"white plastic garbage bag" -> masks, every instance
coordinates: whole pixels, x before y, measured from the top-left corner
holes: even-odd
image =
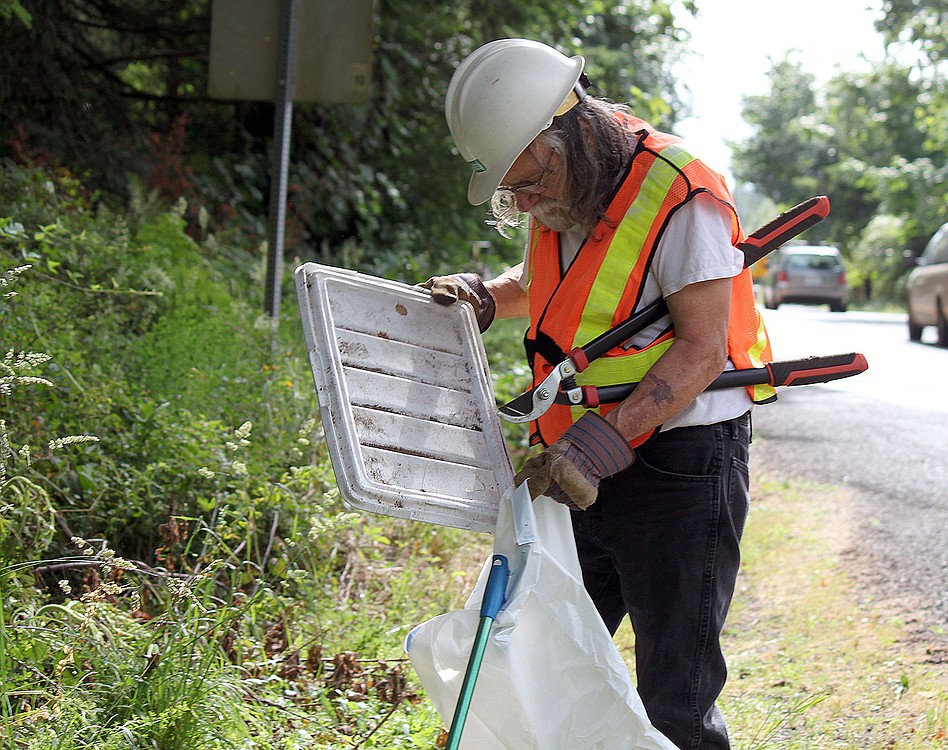
[[[511,570],[507,601],[497,616],[486,649],[459,747],[464,750],[676,750],[669,740],[650,724],[623,659],[583,587],[567,508],[543,496],[532,504],[525,484],[505,495],[499,511],[494,553],[507,556]],[[447,727],[451,724],[479,620],[479,612],[490,564],[489,558],[463,610],[446,613],[417,626],[410,634],[406,646],[410,660]]]

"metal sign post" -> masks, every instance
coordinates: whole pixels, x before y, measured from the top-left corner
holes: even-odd
[[[274,150],[278,152],[278,156],[272,167],[271,179],[267,268],[265,296],[265,308],[276,328],[280,311],[287,188],[295,77],[296,22],[298,14],[298,0],[281,0],[281,18],[274,123]]]
[[[213,0],[208,85],[210,95],[216,99],[273,101],[275,105],[273,157],[271,172],[265,309],[276,324],[280,309],[291,127],[294,102],[356,104],[368,100],[371,77],[371,53],[374,25],[375,0]]]

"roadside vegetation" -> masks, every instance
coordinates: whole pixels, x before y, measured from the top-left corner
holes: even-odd
[[[16,208],[0,221],[0,337],[4,354],[0,377],[0,745],[13,748],[432,747],[441,724],[411,682],[400,647],[409,627],[454,605],[463,586],[450,585],[453,560],[476,542],[446,529],[392,522],[348,512],[338,494],[320,428],[315,393],[294,305],[276,331],[256,310],[258,261],[233,238],[186,231],[184,204],[171,211],[157,209],[144,198],[121,215],[97,208],[69,173],[6,167],[0,175],[1,204]]]
[[[860,750],[948,748],[948,632],[936,625],[920,636],[910,624],[916,615],[909,602],[884,601],[861,574],[853,551],[855,527],[852,498],[845,488],[786,480],[778,468],[752,461],[754,502],[746,531],[741,579],[725,635],[730,675],[722,705],[737,747],[747,750]]]
[[[339,496],[321,433],[312,381],[294,305],[275,329],[255,308],[261,261],[242,250],[243,237],[210,234],[184,221],[185,205],[167,212],[142,197],[121,215],[96,207],[69,173],[6,167],[0,179],[0,198],[16,212],[0,219],[0,342],[5,353],[0,379],[0,746],[14,748],[434,748],[444,728],[404,658],[403,641],[412,626],[462,604],[489,549],[489,537],[348,511]],[[765,474],[758,484],[741,587],[728,633],[732,676],[724,704],[739,746],[753,748],[938,748],[948,744],[946,665],[903,637],[897,613],[882,611],[869,592],[855,589],[842,562],[845,501],[824,501],[831,489],[783,485]],[[487,339],[499,399],[525,387],[517,325],[492,327]],[[526,450],[522,434],[510,432],[515,461]]]
[[[463,603],[490,545],[485,536],[351,512],[340,498],[328,457],[296,306],[286,303],[278,321],[262,315],[273,107],[265,102],[216,102],[205,96],[211,2],[194,0],[165,4],[132,0],[0,0],[0,347],[0,746],[4,750],[433,748],[444,729],[404,659],[403,640],[412,626]],[[669,71],[687,49],[687,38],[665,0],[552,0],[506,4],[379,1],[371,98],[361,106],[310,104],[295,106],[286,236],[285,300],[292,300],[292,266],[309,259],[410,283],[460,268],[491,275],[519,258],[522,238],[501,239],[463,199],[467,176],[447,134],[441,107],[451,70],[478,43],[503,36],[534,37],[587,57],[596,94],[627,103],[657,127],[672,128],[688,108]],[[815,489],[766,484],[750,526],[744,582],[730,630],[734,660],[726,707],[737,737],[751,748],[945,747],[945,673],[902,640],[899,623],[851,585],[822,526],[805,525]],[[915,62],[834,77],[827,97],[792,60],[775,63],[772,92],[744,103],[755,135],[735,150],[738,206],[749,228],[813,194],[830,194],[834,213],[807,236],[840,244],[868,304],[898,306],[911,258],[946,216],[945,39],[937,2],[888,2],[881,26],[889,43],[912,46]],[[500,320],[485,336],[499,401],[521,392],[527,382],[519,324]],[[515,464],[527,450],[523,429],[506,426]]]

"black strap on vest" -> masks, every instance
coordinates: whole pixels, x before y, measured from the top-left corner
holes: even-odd
[[[533,339],[529,338],[529,330],[524,337],[524,347],[528,363],[532,371],[533,371],[536,354],[540,354],[546,362],[555,365],[565,360],[566,354],[556,343],[550,336],[541,331],[537,331],[537,338]]]

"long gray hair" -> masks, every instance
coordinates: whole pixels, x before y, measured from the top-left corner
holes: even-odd
[[[555,118],[552,125],[536,137],[536,142],[545,145],[562,156],[565,174],[564,195],[571,197],[564,214],[576,224],[590,232],[605,215],[620,178],[631,160],[637,140],[622,123],[618,115],[631,113],[627,106],[588,96],[566,113]],[[499,190],[490,203],[495,227],[503,234],[506,227],[516,226],[520,217],[516,209],[514,197]]]

